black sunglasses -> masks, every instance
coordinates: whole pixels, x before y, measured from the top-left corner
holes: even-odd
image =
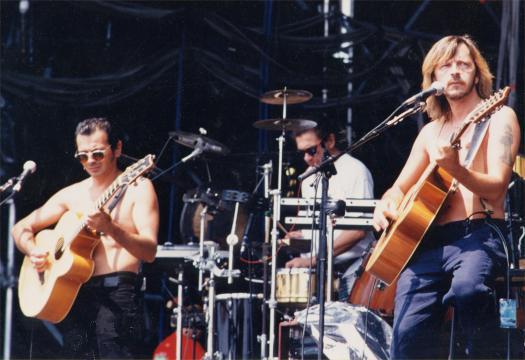
[[[88,151],[76,152],[74,156],[76,159],[82,163],[86,163],[89,159],[89,157],[90,153],[94,161],[99,161],[105,158],[105,151],[111,146],[107,146],[107,147],[103,149],[99,149],[91,151]]]
[[[304,157],[304,154],[308,154],[308,155],[312,156],[316,155],[317,151],[317,149],[318,145],[314,145],[308,148],[303,150],[299,150],[299,154],[300,152]]]

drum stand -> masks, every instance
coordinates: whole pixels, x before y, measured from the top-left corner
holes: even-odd
[[[215,309],[215,288],[214,271],[210,268],[210,278],[208,282],[208,301],[206,313],[207,333],[207,345],[206,352],[204,356],[204,360],[210,360],[214,358],[214,331]],[[209,258],[212,262],[211,266],[214,266],[213,262],[215,254],[215,246],[211,246],[209,249]]]
[[[268,306],[270,310],[269,339],[269,352],[268,352],[270,359],[275,359],[275,321],[277,301],[276,300],[276,271],[277,259],[278,225],[277,225],[280,218],[280,211],[281,189],[282,176],[283,156],[285,137],[285,130],[283,126],[281,134],[277,139],[279,146],[278,178],[277,189],[269,191],[272,196],[273,205],[271,239],[272,244],[271,261],[271,283],[270,298],[268,302]],[[286,94],[285,92],[283,104],[283,119],[286,119]]]
[[[258,337],[261,347],[261,359],[267,359],[267,343],[268,339],[267,334],[267,320],[268,308],[263,305],[262,314],[262,324],[261,333]],[[272,169],[273,165],[271,160],[262,166],[264,181],[264,198],[268,200],[270,197],[270,188]],[[268,244],[270,241],[270,228],[271,218],[267,211],[264,218],[264,244]],[[263,288],[263,297],[266,298],[268,281],[266,260],[263,260],[264,266],[264,274],[263,279],[264,283]],[[267,259],[267,249],[264,245],[262,254],[263,259]]]
[[[177,270],[178,273],[177,280],[170,278],[171,281],[177,283],[177,305],[176,314],[177,318],[176,329],[177,329],[176,336],[176,360],[182,360],[182,337],[183,329],[182,325],[183,313],[183,294],[184,290],[183,277],[184,270],[182,265]]]
[[[205,228],[206,218],[208,207],[206,204],[200,214],[200,221],[199,244],[199,256],[197,264],[198,270],[199,268],[198,289],[200,291],[202,291],[203,287],[204,261],[204,250]]]

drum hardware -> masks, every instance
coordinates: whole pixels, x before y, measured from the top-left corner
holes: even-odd
[[[233,253],[234,247],[239,241],[238,237],[235,232],[237,227],[237,220],[239,208],[240,203],[244,203],[248,202],[249,198],[249,194],[248,193],[230,190],[225,190],[227,191],[223,191],[222,200],[227,201],[235,201],[235,206],[234,213],[232,223],[231,231],[226,240],[228,245],[229,250],[228,263],[228,284],[233,284],[233,262],[234,264]]]
[[[226,146],[219,142],[208,137],[187,132],[179,131],[173,131],[169,133],[170,139],[173,139],[177,143],[184,146],[194,149],[194,150],[199,149],[203,152],[209,152],[221,155],[227,155],[231,152]]]
[[[280,210],[279,206],[280,202],[280,189],[270,191],[270,193],[273,197],[272,225],[271,238],[272,247],[271,248],[271,275],[270,298],[267,302],[270,312],[269,334],[268,338],[269,342],[269,357],[273,360],[275,349],[275,329],[276,321],[275,323],[277,302],[276,297],[276,280],[277,248],[278,236],[277,223],[280,216]]]
[[[221,256],[217,249],[219,244],[211,241],[201,241],[202,249],[206,247],[208,255],[207,259],[203,256],[199,255],[194,258],[194,265],[199,268],[199,274],[204,273],[204,271],[208,271],[210,276],[207,282],[208,291],[207,300],[207,305],[205,309],[206,317],[206,322],[208,326],[207,337],[207,350],[204,359],[211,359],[215,357],[214,348],[214,331],[215,303],[216,299],[215,286],[215,277],[239,277],[241,272],[238,270],[232,270],[232,271],[221,269],[217,267],[216,260]],[[204,288],[204,283],[200,285]],[[204,255],[204,251],[200,253]]]
[[[278,90],[267,92],[260,97],[260,101],[267,104],[276,105],[283,105],[282,118],[278,119],[260,120],[253,124],[257,128],[281,132],[280,136],[276,139],[278,143],[279,151],[277,189],[268,192],[272,197],[273,202],[272,221],[272,229],[270,234],[272,245],[271,259],[271,281],[270,298],[267,302],[270,313],[270,323],[268,340],[269,344],[269,352],[267,354],[264,348],[266,344],[261,344],[263,358],[269,356],[272,360],[275,356],[275,314],[277,302],[275,297],[276,288],[275,284],[276,280],[276,266],[278,235],[277,224],[280,218],[280,203],[282,184],[283,158],[285,135],[285,131],[296,130],[304,130],[315,127],[317,125],[314,121],[299,119],[287,119],[287,103],[295,104],[307,101],[312,97],[311,93],[301,90],[288,90],[286,87],[282,90]]]
[[[282,90],[275,90],[269,91],[265,93],[260,97],[260,101],[267,104],[274,105],[297,104],[309,101],[313,96],[309,91],[303,90],[297,90],[287,89],[286,87]]]
[[[277,118],[272,119],[257,120],[253,125],[256,128],[264,130],[275,131],[303,131],[314,128],[318,124],[314,121],[305,119],[295,119]]]

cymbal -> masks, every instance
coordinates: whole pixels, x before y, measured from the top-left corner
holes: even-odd
[[[200,146],[204,152],[208,152],[217,154],[222,155],[227,155],[231,152],[226,146],[221,143],[217,141],[199,134],[195,134],[182,131],[173,131],[169,132],[169,136],[176,142],[181,145],[194,149]]]
[[[315,121],[303,119],[286,119],[279,118],[275,119],[271,119],[259,120],[252,124],[255,128],[273,131],[301,131],[311,129],[318,125]]]
[[[285,89],[283,90],[275,90],[264,93],[260,98],[260,101],[267,104],[276,105],[283,105],[285,94],[286,96],[286,104],[296,104],[305,102],[311,99],[313,95],[309,92],[305,90],[299,90]]]

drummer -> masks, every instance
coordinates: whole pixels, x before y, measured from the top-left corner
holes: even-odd
[[[360,230],[335,230],[333,246],[334,264],[334,271],[343,274],[341,278],[338,297],[340,301],[346,301],[355,281],[355,273],[361,263],[363,253],[374,238],[371,232]],[[362,162],[347,154],[344,154],[334,162],[337,173],[329,179],[328,197],[337,201],[352,198],[373,199],[373,180],[370,172]],[[297,148],[303,155],[304,160],[309,167],[319,164],[325,151],[334,157],[347,147],[346,134],[344,130],[338,132],[334,126],[325,126],[326,121],[312,129],[295,132],[294,135]],[[321,198],[321,184],[314,186],[317,176],[310,176],[301,183],[301,197],[306,198]],[[289,268],[307,268],[311,266],[316,266],[315,250],[313,254],[305,253],[288,261],[285,266]],[[309,229],[301,231],[292,231],[287,234],[286,238],[311,238],[312,233]],[[317,248],[318,232],[314,232],[313,249]]]

